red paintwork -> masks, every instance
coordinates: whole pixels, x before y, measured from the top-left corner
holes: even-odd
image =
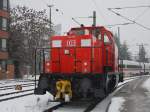
[[[46,72],[55,73],[57,73],[69,75],[76,73],[85,74],[103,74],[104,72],[104,66],[108,66],[112,68],[113,69],[109,72],[118,72],[118,50],[115,43],[112,33],[104,28],[105,27],[82,27],[78,28],[72,28],[70,31],[67,36],[53,36],[50,41],[51,41],[50,47],[51,45],[50,57],[51,61],[45,63],[49,65],[49,66],[46,65]],[[95,37],[91,34],[83,35],[76,35],[75,30],[88,30],[91,32],[94,28],[98,29],[100,31],[101,35],[101,40]],[[82,47],[81,44],[81,40],[83,40],[84,39],[90,39],[91,41],[91,46],[87,47]],[[52,42],[56,40],[60,40],[62,43],[61,42],[61,47],[56,47],[58,48],[53,47]],[[110,43],[104,44],[104,35],[105,33],[108,37],[110,41]]]

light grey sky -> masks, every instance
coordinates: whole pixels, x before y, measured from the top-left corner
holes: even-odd
[[[72,27],[77,26],[79,26],[70,19],[73,17],[85,17],[90,16],[92,15],[92,11],[95,10],[97,11],[97,25],[102,25],[115,24],[119,23],[130,22],[123,19],[108,11],[107,8],[118,7],[135,6],[150,5],[150,0],[10,0],[11,2],[11,7],[13,7],[17,5],[25,5],[29,7],[34,8],[38,10],[47,9],[48,14],[50,12],[49,11],[47,7],[47,4],[51,4],[55,5],[52,12],[52,17],[53,23],[58,24],[62,24],[63,32],[69,31],[68,30]],[[122,42],[127,40],[127,44],[128,44],[133,55],[138,53],[138,46],[136,46],[136,44],[145,43],[149,45],[146,46],[146,50],[150,57],[150,30],[147,30],[134,24],[135,25],[120,26],[121,37],[120,37]],[[126,9],[118,11],[120,13],[129,18],[134,20],[134,18],[138,17],[137,22],[146,26],[150,28],[150,21],[149,23],[150,17],[150,7],[148,8]],[[81,23],[82,23],[86,25],[91,25],[93,20],[89,19],[76,19]],[[62,14],[55,11],[56,8],[60,9],[63,13],[63,16]],[[110,29],[117,32],[117,26]]]

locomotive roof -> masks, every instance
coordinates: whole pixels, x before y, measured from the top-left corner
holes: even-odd
[[[90,30],[97,29],[103,30],[108,32],[113,36],[112,32],[104,27],[105,26],[83,26],[79,27],[75,27],[70,29],[73,30],[77,30],[86,29]]]
[[[71,30],[84,29],[93,29],[97,28],[101,29],[105,29],[105,27],[103,26],[83,26],[79,27],[71,28]]]

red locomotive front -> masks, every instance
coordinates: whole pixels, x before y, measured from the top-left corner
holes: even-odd
[[[85,27],[83,26],[79,28],[73,28],[69,31],[67,36],[53,36],[50,40],[50,47],[49,60],[43,60],[46,62],[43,69],[44,69],[44,73],[41,73],[39,82],[38,87],[35,91],[35,93],[45,93],[45,91],[50,91],[55,97],[55,99],[65,98],[66,94],[70,98],[77,96],[78,97],[83,97],[92,96],[98,98],[102,97],[103,96],[116,86],[119,79],[118,64],[118,50],[115,43],[112,33],[103,27]]]

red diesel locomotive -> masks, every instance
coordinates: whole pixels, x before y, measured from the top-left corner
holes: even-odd
[[[35,90],[35,94],[45,94],[47,90],[54,95],[56,100],[59,99],[70,99],[76,97],[92,97],[99,98],[103,97],[108,93],[114,88],[115,88],[119,81],[122,81],[123,79],[118,67],[118,50],[112,33],[105,28],[96,26],[88,27],[82,26],[78,28],[73,28],[68,32],[67,36],[54,36],[50,38],[50,43],[49,56],[48,60],[44,55],[42,66],[43,64],[43,71],[40,75],[38,86]]]

